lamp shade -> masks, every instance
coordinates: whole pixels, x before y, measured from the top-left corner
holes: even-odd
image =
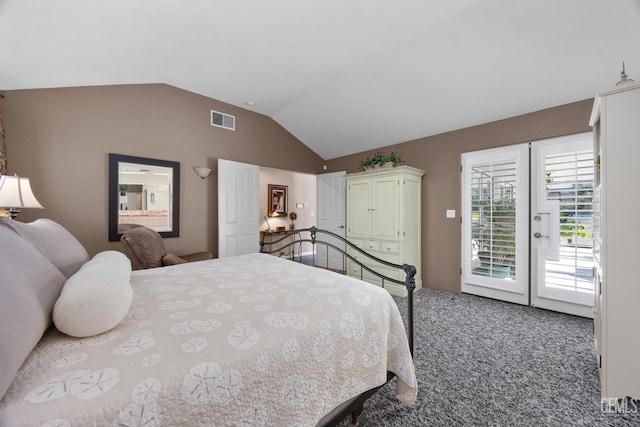
[[[44,208],[38,201],[34,195],[30,186],[29,178],[14,176],[4,175],[0,177],[0,207],[7,208]]]

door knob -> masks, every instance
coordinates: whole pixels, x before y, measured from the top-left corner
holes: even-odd
[[[336,228],[343,229],[346,227],[343,225],[341,225]]]
[[[547,238],[550,236],[546,235],[542,235],[541,233],[537,232],[536,232],[532,235],[536,238]]]

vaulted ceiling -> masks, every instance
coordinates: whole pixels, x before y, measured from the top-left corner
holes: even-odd
[[[141,83],[165,83],[270,116],[323,158],[329,159],[589,98],[615,86],[624,60],[628,75],[640,82],[640,0],[325,0],[319,1],[283,0],[0,0],[0,90]]]

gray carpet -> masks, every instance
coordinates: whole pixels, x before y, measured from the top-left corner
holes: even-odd
[[[360,426],[548,426],[640,426],[640,413],[602,413],[596,362],[593,350],[592,320],[463,294],[459,295],[426,289],[416,293],[415,308],[415,361],[419,386],[418,400],[413,407],[402,406],[394,397],[395,384],[387,384],[367,402],[359,421]],[[398,299],[400,308],[405,306],[405,300]],[[638,407],[636,412],[640,412],[640,401],[635,401]],[[630,412],[635,406],[628,404]]]

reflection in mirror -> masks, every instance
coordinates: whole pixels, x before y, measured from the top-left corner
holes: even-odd
[[[109,154],[109,241],[117,241],[126,230],[142,225],[156,230],[164,237],[179,237],[179,183],[180,169],[179,162],[175,162],[113,154]]]

